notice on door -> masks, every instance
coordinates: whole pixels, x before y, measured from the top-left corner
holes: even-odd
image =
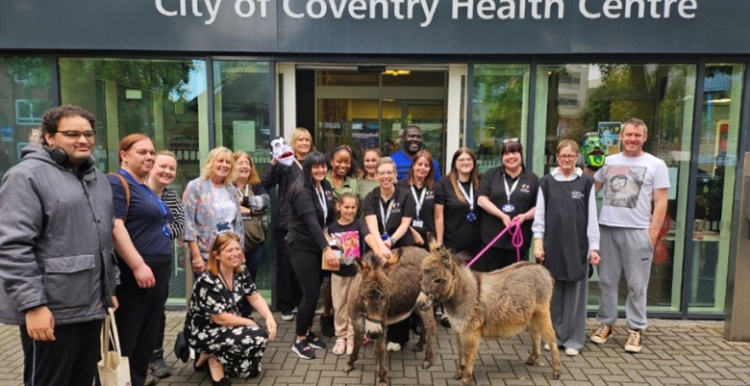
[[[255,121],[233,121],[233,151],[242,150],[251,153],[255,151]]]

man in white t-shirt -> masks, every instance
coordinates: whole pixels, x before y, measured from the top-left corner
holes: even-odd
[[[618,285],[623,272],[627,283],[626,316],[629,335],[624,347],[627,352],[638,352],[642,350],[641,333],[647,326],[646,307],[648,286],[655,243],[666,213],[670,184],[667,165],[660,159],[642,150],[648,135],[648,128],[642,120],[633,118],[624,123],[620,136],[623,152],[606,157],[605,165],[595,174],[595,185],[597,192],[604,186],[604,198],[599,220],[600,228],[600,248],[601,262],[599,266],[599,310],[597,316],[600,325],[590,340],[599,344],[605,343],[613,333],[613,327],[618,317]]]

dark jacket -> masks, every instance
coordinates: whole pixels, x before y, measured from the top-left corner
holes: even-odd
[[[0,316],[0,323],[25,324],[24,311],[45,304],[52,312],[56,325],[70,324],[105,318],[105,307],[113,307],[112,298],[119,275],[113,251],[112,233],[114,218],[110,185],[105,175],[93,166],[77,174],[52,160],[46,150],[33,143],[23,149],[21,162],[6,173],[0,186]]]
[[[291,204],[287,199],[287,193],[289,189],[300,174],[301,170],[296,163],[289,166],[282,165],[278,162],[274,165],[270,165],[266,170],[261,179],[264,189],[269,190],[278,185],[275,205],[272,209],[273,221],[274,230],[286,232],[288,230],[288,226],[291,213]]]

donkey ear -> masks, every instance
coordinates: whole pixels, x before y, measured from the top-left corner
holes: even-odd
[[[452,262],[452,258],[449,251],[446,249],[442,247],[438,249],[438,253],[440,257],[442,262],[447,266],[450,267],[450,266]]]
[[[362,273],[363,275],[367,273],[370,269],[370,267],[368,263],[362,258],[355,258],[354,261],[358,269],[358,272]]]
[[[436,240],[432,233],[432,232],[427,231],[428,245],[428,250],[429,252],[433,252],[437,250],[438,249],[438,245]]]

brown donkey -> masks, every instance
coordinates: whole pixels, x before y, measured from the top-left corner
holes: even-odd
[[[503,269],[487,273],[474,273],[459,264],[444,247],[437,247],[433,239],[430,244],[431,253],[423,262],[422,291],[417,300],[417,307],[423,310],[430,310],[435,303],[442,302],[448,314],[458,343],[459,361],[455,378],[461,380],[461,385],[466,385],[471,381],[480,337],[497,338],[514,335],[525,329],[529,331],[533,341],[533,350],[526,362],[527,366],[535,364],[541,354],[541,337],[549,342],[552,355],[552,379],[560,379],[560,358],[550,314],[550,302],[555,281],[544,266],[523,262],[517,263]]]
[[[421,263],[429,254],[425,249],[414,247],[407,247],[393,250],[393,256],[385,265],[381,264],[378,258],[369,253],[362,259],[356,260],[359,272],[350,289],[348,300],[349,314],[354,326],[355,335],[353,352],[345,366],[345,372],[351,372],[359,356],[359,352],[364,335],[375,341],[374,353],[378,363],[379,386],[387,385],[385,364],[386,360],[386,338],[387,326],[408,318],[415,309],[416,300],[419,295],[422,272]],[[413,351],[420,351],[427,345],[423,366],[424,370],[431,366],[434,355],[434,341],[436,325],[432,312],[419,311],[425,326],[423,333]]]

